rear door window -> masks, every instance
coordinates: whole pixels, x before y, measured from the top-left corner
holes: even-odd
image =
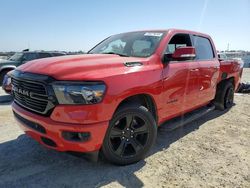
[[[193,36],[193,40],[194,46],[196,50],[196,60],[210,60],[214,59],[215,56],[214,55],[213,49],[211,44],[209,40],[210,39],[208,39],[204,37],[197,36]]]

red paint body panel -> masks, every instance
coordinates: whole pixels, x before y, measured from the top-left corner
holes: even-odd
[[[211,41],[214,52],[216,52],[212,39],[207,35],[189,31],[172,29],[166,31],[167,33],[160,43],[154,54],[147,58],[121,57],[117,55],[95,55],[91,54],[72,56],[67,56],[48,58],[36,60],[18,67],[19,71],[48,75],[58,80],[95,81],[102,81],[107,85],[106,93],[101,103],[93,105],[59,105],[55,107],[50,117],[45,117],[34,114],[25,110],[14,103],[12,107],[15,112],[27,119],[41,124],[47,130],[48,134],[44,135],[32,130],[21,124],[25,132],[41,143],[41,136],[47,137],[55,141],[58,145],[57,150],[62,151],[81,151],[85,152],[99,150],[106,132],[107,127],[119,104],[126,98],[139,94],[146,94],[152,97],[155,105],[158,118],[158,126],[165,121],[190,111],[207,104],[214,98],[217,84],[221,81],[222,71],[228,72],[228,77],[232,76],[235,77],[235,84],[239,84],[239,66],[235,63],[219,62],[216,53],[214,59],[209,61],[198,61],[172,62],[166,65],[162,63],[162,59],[166,46],[174,35],[180,33],[186,33],[192,35],[199,35],[207,38]],[[65,141],[61,135],[61,130],[84,131],[91,131],[91,140],[85,143],[77,143]],[[123,64],[126,62],[140,62],[143,66],[128,67]]]
[[[30,121],[35,122],[43,126],[46,130],[46,134],[43,134],[27,127],[27,126],[22,123],[18,121],[19,125],[24,131],[24,132],[43,145],[49,148],[58,150],[59,151],[70,151],[89,152],[99,150],[101,146],[108,126],[108,122],[101,122],[94,124],[79,124],[61,123],[54,121],[48,117],[44,117],[28,112],[17,105],[17,104],[13,103],[12,106],[13,110],[24,118]],[[90,140],[82,143],[80,142],[66,141],[62,136],[62,131],[88,132],[92,133],[91,134]],[[41,139],[42,136],[53,140],[57,145],[57,147],[51,147],[43,143]]]
[[[220,73],[219,71],[220,75],[219,78],[221,78],[223,73],[225,73],[227,74],[227,78],[234,78],[235,86],[235,92],[238,88],[240,83],[241,75],[242,77],[243,66],[242,68],[241,63],[237,60],[224,60],[226,61],[221,61],[220,64]]]

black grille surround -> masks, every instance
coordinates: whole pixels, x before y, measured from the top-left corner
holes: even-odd
[[[12,74],[11,78],[12,88],[12,94],[14,98],[14,102],[20,106],[32,112],[34,112],[41,115],[48,116],[50,115],[53,109],[57,103],[53,90],[49,83],[53,81],[54,79],[48,76],[44,75],[30,73],[22,72],[15,70]]]

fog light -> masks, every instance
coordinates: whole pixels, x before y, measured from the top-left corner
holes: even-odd
[[[79,136],[80,140],[84,141],[89,139],[90,135],[90,133],[88,132],[84,132],[86,133],[78,133],[78,138]]]
[[[65,140],[79,142],[83,142],[89,140],[90,136],[90,133],[88,132],[72,132],[64,131],[62,134],[62,135]]]

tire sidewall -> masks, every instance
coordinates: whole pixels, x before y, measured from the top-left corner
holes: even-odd
[[[156,123],[152,115],[145,107],[141,106],[133,107],[134,106],[130,107],[124,107],[116,112],[110,122],[104,140],[102,148],[102,152],[107,160],[108,160],[112,163],[120,165],[125,165],[137,162],[142,159],[143,159],[154,143],[157,135],[157,128]],[[137,115],[144,120],[147,124],[149,129],[148,138],[143,150],[138,153],[133,157],[129,158],[121,158],[114,154],[109,143],[109,136],[110,132],[116,121],[122,118],[125,114],[130,114]]]
[[[232,97],[232,103],[231,104],[227,104],[227,99],[229,96],[228,97],[229,93],[230,92],[234,92],[234,89],[232,84],[229,84],[227,88],[226,90],[225,88],[226,91],[224,99],[224,105],[225,109],[232,107],[234,99],[234,94]],[[233,91],[230,91],[231,90]]]

